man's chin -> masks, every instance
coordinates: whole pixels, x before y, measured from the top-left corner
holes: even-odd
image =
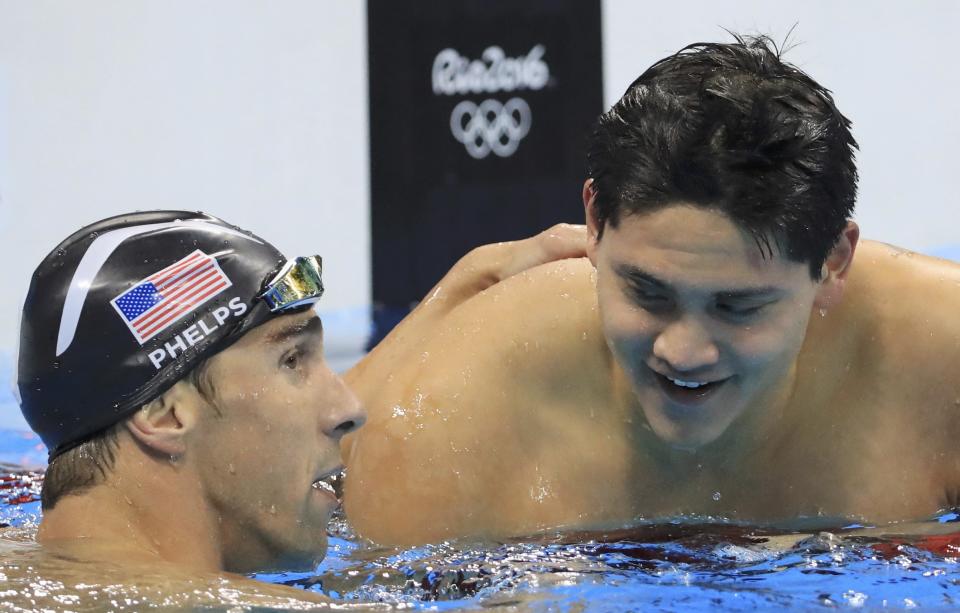
[[[304,551],[288,552],[270,561],[261,568],[249,572],[265,573],[280,572],[311,572],[322,562],[325,556],[327,548],[326,539],[321,546],[318,545],[317,549],[308,552]]]
[[[302,538],[300,542],[294,543],[281,543],[275,542],[271,544],[264,543],[265,547],[259,555],[249,556],[241,560],[233,559],[232,563],[228,563],[226,570],[240,574],[291,572],[309,572],[314,570],[324,558],[327,551],[328,541],[325,529],[321,538]]]
[[[675,449],[694,452],[715,441],[722,435],[726,428],[720,424],[706,423],[702,419],[696,420],[683,420],[677,419],[669,414],[669,410],[644,409],[645,416],[654,434],[665,444]]]

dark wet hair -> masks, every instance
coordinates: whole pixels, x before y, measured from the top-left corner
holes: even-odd
[[[595,216],[601,232],[607,223],[616,228],[622,216],[649,212],[665,205],[682,202],[722,212],[752,236],[765,256],[772,256],[774,248],[793,261],[809,263],[811,277],[819,280],[821,267],[852,214],[856,195],[857,177],[854,154],[857,145],[850,132],[850,121],[839,112],[829,91],[793,65],[782,61],[780,49],[766,36],[736,37],[734,44],[695,43],[656,63],[632,83],[622,98],[598,120],[588,144],[588,166],[595,196]]]

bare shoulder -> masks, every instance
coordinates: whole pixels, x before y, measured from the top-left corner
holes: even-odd
[[[394,370],[392,383],[400,385],[388,394],[409,404],[429,397],[433,402],[481,413],[482,419],[471,426],[472,431],[484,428],[508,429],[529,415],[530,410],[516,412],[517,399],[524,399],[530,407],[551,404],[573,384],[587,386],[604,372],[606,347],[600,330],[593,268],[586,259],[551,262],[510,277],[473,296],[434,324],[430,332],[410,354],[406,364]],[[370,406],[371,414],[379,409]]]
[[[584,345],[584,338],[598,340],[599,326],[594,269],[586,258],[553,262],[525,271],[489,288],[458,307],[437,331],[432,343],[438,348],[469,349],[475,359],[478,353],[488,353],[499,362],[506,356],[523,357],[523,365],[534,368],[546,361],[551,372],[558,370],[558,356],[573,351],[580,354],[591,345]]]
[[[377,350],[347,374],[347,381],[361,392],[380,396],[411,392],[411,385],[429,383],[435,394],[456,384],[451,372],[468,370],[479,379],[500,380],[506,370],[530,372],[538,370],[561,377],[564,364],[556,357],[574,352],[602,350],[596,298],[594,269],[587,259],[581,258],[550,262],[512,276],[476,294],[439,318],[434,319],[426,331],[421,330],[415,335],[405,335],[402,325],[378,346]]]
[[[529,488],[530,457],[551,431],[557,415],[578,404],[578,395],[600,388],[597,379],[605,349],[599,329],[592,267],[585,259],[548,263],[508,278],[471,297],[432,324],[430,331],[404,349],[405,357],[388,370],[373,366],[351,373],[351,382],[368,410],[368,423],[355,434],[346,455],[349,474],[344,505],[355,526],[367,537],[383,542],[423,542],[453,535],[515,530],[521,511],[499,504],[502,499],[521,500]]]
[[[960,332],[960,264],[915,253],[881,243],[867,242],[858,251],[844,300],[847,323],[861,330],[859,362],[871,388],[878,390],[878,403],[890,405],[888,409],[902,412],[914,429],[923,430],[922,436],[931,442],[946,437],[952,441],[949,446],[955,446],[955,436],[960,435]]]
[[[885,341],[885,346],[896,350],[897,357],[926,356],[926,362],[939,357],[960,357],[960,264],[923,255],[882,243],[867,241],[859,248],[851,275],[846,300],[860,317],[873,319],[876,323],[876,332]]]
[[[945,490],[956,491],[960,485],[960,380],[960,264],[922,255],[882,243],[866,242],[858,250],[845,295],[840,326],[832,331],[840,337],[848,327],[860,330],[853,373],[858,373],[835,406],[841,406],[853,417],[848,432],[862,443],[856,447],[865,457],[875,454],[877,466],[887,457],[895,457],[900,470],[917,476],[911,483],[924,483],[930,491],[916,496],[941,497]],[[910,485],[895,481],[896,471],[876,472],[863,479],[901,489]],[[930,509],[947,505],[947,498],[930,501]]]

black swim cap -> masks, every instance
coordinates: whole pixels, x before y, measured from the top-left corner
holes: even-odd
[[[17,380],[21,411],[48,448],[51,459],[125,418],[166,391],[202,361],[229,346],[249,330],[274,316],[269,307],[258,297],[268,281],[284,266],[286,258],[265,240],[207,214],[178,211],[150,211],[109,218],[85,227],[66,239],[44,259],[34,273],[22,313]]]

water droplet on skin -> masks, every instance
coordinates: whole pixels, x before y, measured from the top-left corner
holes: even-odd
[[[819,314],[821,317],[825,317],[827,313],[827,310],[824,308],[820,308],[819,310]]]
[[[713,493],[712,497],[714,501],[720,501],[722,496],[721,497],[721,493],[717,491]]]
[[[232,463],[228,463],[228,471],[231,475],[235,475],[236,473],[236,468],[234,464]]]
[[[271,504],[269,508],[269,512],[271,515],[275,515],[277,514],[277,510],[275,505],[273,504]]]

